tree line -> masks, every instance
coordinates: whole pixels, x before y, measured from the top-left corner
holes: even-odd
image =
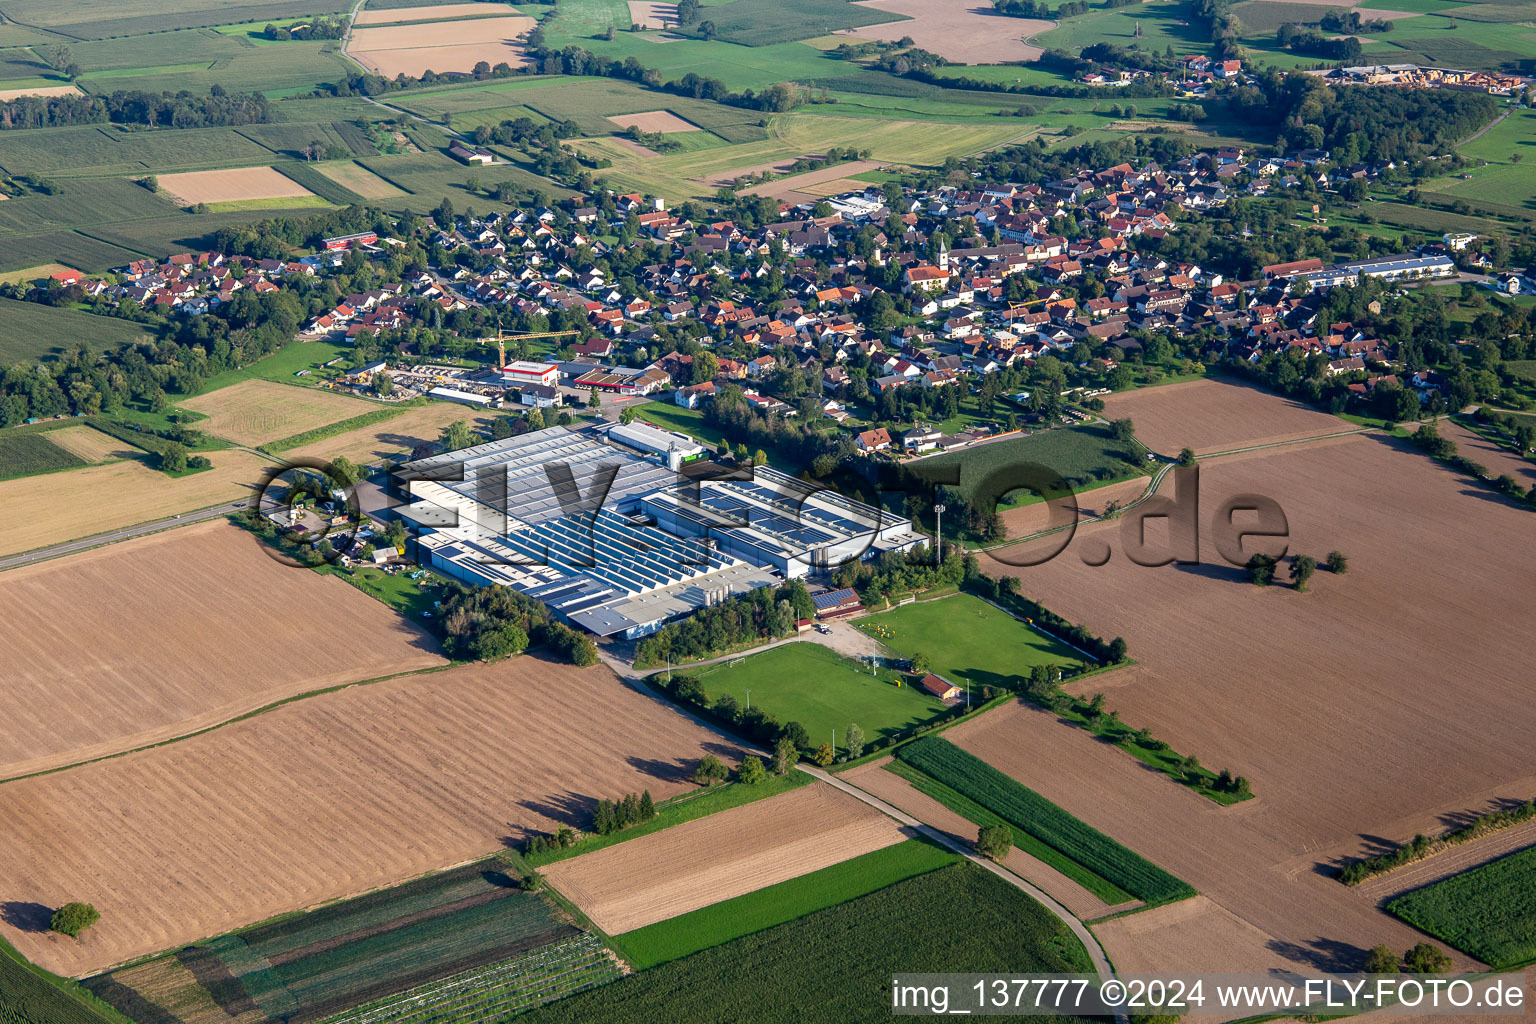
[[[207,95],[197,96],[187,91],[154,93],[137,90],[120,90],[107,95],[22,96],[0,103],[0,129],[19,129],[107,123],[143,125],[152,128],[186,128],[241,125],[271,122],[275,111],[262,93],[229,93],[215,83]]]

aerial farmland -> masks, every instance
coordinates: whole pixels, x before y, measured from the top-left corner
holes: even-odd
[[[1158,1024],[1468,1015],[1408,998],[1416,986],[1469,986],[1510,1012],[1536,997],[1536,704],[1528,641],[1536,594],[1536,35],[1528,5],[1508,0],[990,0],[262,0],[0,0],[0,863],[0,1024],[869,1024],[908,1015]],[[1343,978],[1375,987],[1340,1004],[1312,995]]]

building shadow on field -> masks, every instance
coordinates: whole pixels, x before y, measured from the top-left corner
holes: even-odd
[[[53,909],[33,901],[7,901],[0,905],[0,921],[22,932],[45,932],[49,930]]]

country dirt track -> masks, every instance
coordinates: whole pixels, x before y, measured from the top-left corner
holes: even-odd
[[[829,786],[815,783],[765,800],[727,810],[550,866],[542,871],[548,880],[608,934],[619,934],[781,882],[902,841],[906,837],[901,826],[878,811]]]
[[[628,688],[603,668],[579,669],[527,658],[410,676],[309,698],[196,738],[64,772],[0,785],[0,931],[31,961],[56,972],[76,976],[283,913],[389,884],[489,854],[532,830],[548,830],[556,821],[584,824],[596,798],[649,788],[658,801],[693,787],[685,776],[706,751],[732,761],[742,753],[679,713]],[[27,927],[39,907],[53,907],[71,898],[91,901],[102,919],[79,943]]]
[[[1200,454],[1337,433],[1351,428],[1351,424],[1319,410],[1231,380],[1201,379],[1105,396],[1105,419],[1132,418],[1137,437],[1154,452],[1173,456],[1186,446]]]
[[[1529,543],[1531,515],[1385,436],[1354,436],[1202,462],[1202,565],[1145,568],[1128,564],[1119,548],[1118,522],[1082,529],[1068,552],[1040,566],[1017,571],[1027,595],[1104,635],[1124,635],[1137,666],[1092,679],[1082,689],[1106,691],[1107,707],[1214,769],[1227,767],[1250,778],[1257,798],[1227,810],[1194,795],[1121,753],[1040,713],[1017,708],[956,728],[951,737],[1190,882],[1226,910],[1269,934],[1275,956],[1311,964],[1353,965],[1376,942],[1410,946],[1417,936],[1341,886],[1328,873],[1340,861],[1423,832],[1439,832],[1460,814],[1536,794],[1527,741],[1536,725],[1529,689],[1529,582],[1536,574],[1536,551]],[[1208,517],[1225,497],[1245,492],[1274,496],[1288,514],[1293,550],[1321,557],[1337,547],[1351,559],[1345,577],[1319,572],[1305,595],[1285,586],[1257,588],[1215,554]],[[1100,569],[1084,565],[1078,551],[1093,540],[1108,540],[1114,557]],[[1219,967],[1220,944],[1212,942],[1210,967]]]
[[[177,737],[304,691],[445,664],[433,638],[344,582],[280,564],[263,553],[249,534],[216,520],[0,574],[0,621],[6,622],[6,666],[0,673],[0,700],[8,710],[0,720],[0,778],[8,778]]]

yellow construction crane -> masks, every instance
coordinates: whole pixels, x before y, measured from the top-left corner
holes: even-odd
[[[506,365],[506,354],[505,349],[506,341],[520,341],[540,338],[559,337],[580,334],[577,330],[516,334],[509,335],[504,332],[498,331],[497,339],[499,360],[498,369]]]

